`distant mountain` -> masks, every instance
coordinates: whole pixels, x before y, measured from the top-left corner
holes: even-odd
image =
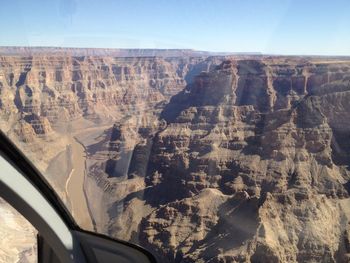
[[[103,48],[89,48],[49,47],[25,47],[9,46],[0,47],[0,55],[23,55],[21,56],[43,54],[60,55],[83,56],[103,56],[126,57],[176,57],[183,56],[190,57],[213,56],[245,55],[260,55],[259,53],[249,52],[219,52],[201,51],[190,49],[125,49]]]

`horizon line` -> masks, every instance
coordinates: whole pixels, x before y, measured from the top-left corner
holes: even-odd
[[[296,56],[313,57],[350,57],[350,55],[341,54],[308,54],[286,53],[265,53],[257,51],[215,51],[205,50],[190,48],[154,48],[146,47],[140,48],[132,47],[128,48],[124,47],[93,47],[71,46],[42,46],[38,45],[32,46],[5,45],[0,47],[0,49],[8,48],[19,49],[40,49],[40,48],[69,50],[73,49],[86,50],[98,50],[125,51],[129,51],[127,50],[134,51],[138,50],[153,51],[187,51],[197,53],[219,54],[224,55],[241,55],[276,56],[281,56],[292,57]]]

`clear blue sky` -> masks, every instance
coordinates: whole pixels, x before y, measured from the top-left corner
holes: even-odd
[[[33,46],[101,47],[118,48],[191,48],[199,50],[245,52],[258,52],[280,54],[321,54],[350,55],[350,0],[201,0],[2,0],[0,4],[0,45]]]

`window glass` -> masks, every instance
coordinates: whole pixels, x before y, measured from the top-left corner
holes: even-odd
[[[350,169],[350,61],[349,14],[350,2],[339,0],[317,3],[310,1],[229,1],[106,1],[55,0],[54,4],[39,0],[32,3],[25,1],[8,1],[0,12],[1,29],[0,50],[0,128],[19,148],[42,173],[81,228],[141,245],[166,262],[348,262],[350,253]]]
[[[20,214],[4,200],[0,198],[0,237],[1,235],[0,244],[0,262],[17,263],[37,263],[37,242],[36,238],[37,232],[35,228]]]

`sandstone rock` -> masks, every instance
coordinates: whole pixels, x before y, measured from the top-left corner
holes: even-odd
[[[349,81],[350,62],[325,60],[321,63],[316,58],[242,57],[160,56],[156,57],[98,56],[90,55],[96,51],[85,51],[83,56],[55,53],[0,57],[0,117],[8,133],[42,168],[68,145],[66,136],[77,135],[86,148],[86,189],[97,231],[143,245],[166,262],[345,262],[349,257],[349,184],[350,176],[348,165],[350,160]]]

